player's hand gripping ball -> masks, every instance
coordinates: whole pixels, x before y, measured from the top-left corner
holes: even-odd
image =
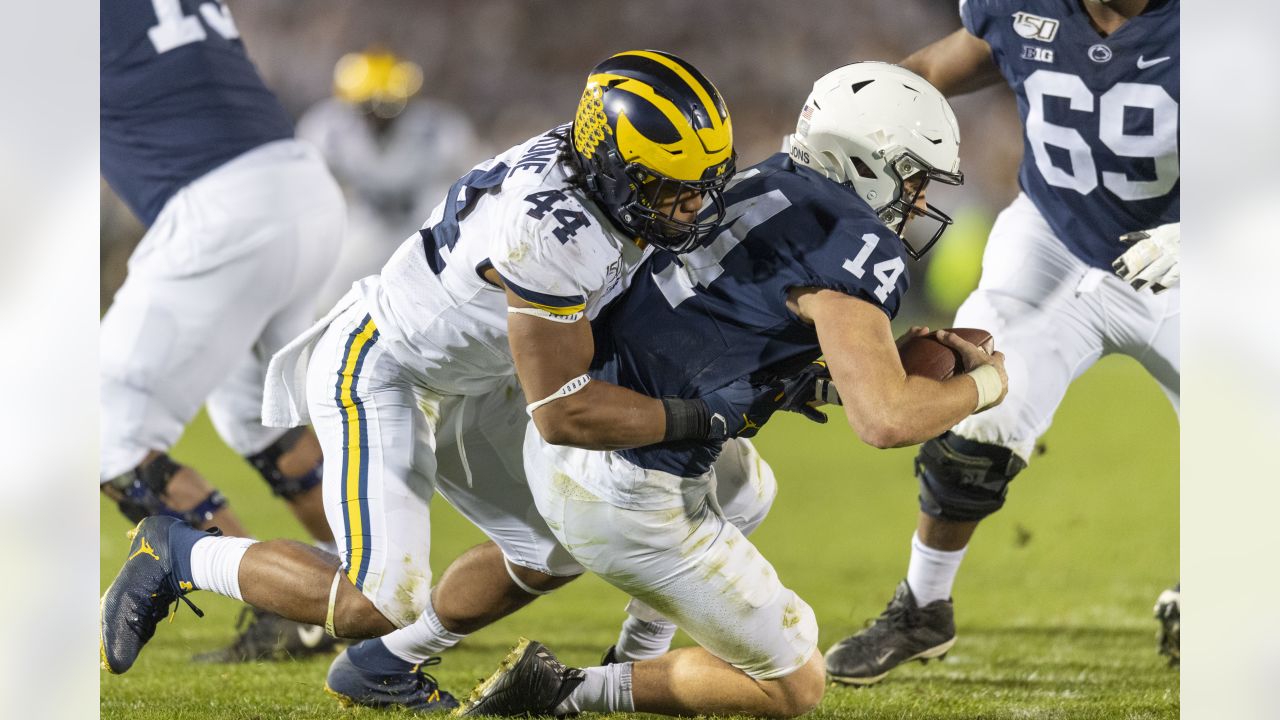
[[[901,362],[908,375],[924,376],[940,381],[969,370],[961,353],[939,340],[936,332],[913,334],[909,332],[900,341],[898,346]],[[949,328],[945,330],[978,347],[989,354],[995,351],[994,339],[990,333],[985,330],[973,328]]]

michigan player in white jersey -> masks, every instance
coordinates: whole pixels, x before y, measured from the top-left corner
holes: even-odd
[[[907,289],[906,256],[920,257],[951,221],[923,199],[932,181],[959,184],[959,137],[954,116],[944,98],[919,77],[892,64],[864,62],[837,69],[817,81],[798,120],[789,155],[780,153],[739,174],[724,195],[729,221],[707,242],[683,256],[655,255],[638,271],[630,289],[598,326],[599,340],[590,382],[613,382],[647,394],[691,397],[747,376],[777,382],[784,396],[792,383],[809,391],[798,404],[815,398],[811,375],[791,376],[825,352],[850,425],[863,440],[879,448],[915,444],[1000,401],[1005,391],[1001,356],[942,335],[964,358],[967,371],[945,381],[905,374],[890,327]],[[461,715],[562,716],[583,712],[641,711],[683,716],[732,715],[780,718],[805,714],[820,702],[825,681],[814,612],[716,505],[718,440],[703,439],[610,452],[553,446],[531,429],[526,436],[525,463],[538,510],[572,556],[607,582],[669,615],[697,644],[646,661],[567,669],[541,643],[522,641],[503,666],[469,697]],[[925,245],[902,237],[907,226],[925,224],[924,217],[938,221]],[[733,408],[759,426],[768,421],[772,409],[752,403]]]
[[[319,297],[324,307],[334,304],[354,281],[377,272],[406,236],[416,231],[452,183],[485,155],[480,152],[471,122],[460,110],[443,101],[420,96],[423,73],[417,64],[382,48],[343,55],[334,68],[333,96],[310,107],[298,120],[298,137],[317,146],[344,192],[348,207],[347,232],[336,268]]]
[[[1029,462],[1035,442],[1047,428],[1070,383],[1106,354],[1128,354],[1144,366],[1178,410],[1179,380],[1179,2],[1175,0],[961,0],[960,13],[964,28],[908,57],[903,64],[925,76],[947,95],[975,90],[1003,78],[1015,92],[1025,128],[1024,153],[1019,179],[1022,192],[997,218],[986,247],[980,284],[959,309],[954,325],[989,328],[1008,357],[1010,396],[1000,407],[967,420],[923,447],[916,461],[921,509],[907,573],[887,608],[871,627],[835,645],[827,654],[827,670],[835,680],[852,684],[873,684],[902,662],[943,656],[956,640],[951,590],[966,547],[979,521],[1002,507],[1009,483]],[[1177,589],[1162,594],[1157,613],[1164,627],[1160,651],[1177,658]]]
[[[225,498],[194,469],[167,455],[202,403],[222,440],[252,464],[318,541],[333,544],[321,503],[319,446],[311,430],[268,428],[261,424],[262,382],[269,357],[314,320],[318,287],[328,274],[341,242],[345,203],[316,150],[295,140],[291,119],[258,76],[225,4],[190,0],[125,0],[101,6],[101,174],[149,229],[129,261],[129,274],[102,320],[100,339],[100,487],[134,523],[155,514],[182,518],[199,527],[217,526],[231,535],[247,534]],[[252,660],[281,649],[295,656],[315,647],[317,636],[298,625],[260,614],[232,648],[201,657],[210,660]]]
[[[629,447],[694,438],[724,438],[745,429],[732,408],[767,391],[741,382],[698,398],[658,399],[603,382],[582,383],[595,347],[589,320],[624,290],[635,268],[648,254],[689,249],[713,231],[723,214],[722,191],[735,166],[730,117],[716,89],[691,64],[666,53],[639,51],[618,54],[593,69],[573,123],[543,133],[481,164],[457,181],[421,231],[406,242],[377,276],[363,279],[329,314],[272,359],[263,417],[279,425],[313,421],[325,451],[324,500],[342,555],[339,563],[292,541],[253,542],[206,536],[180,523],[145,523],[134,544],[157,550],[158,564],[145,553],[128,562],[104,600],[103,662],[116,673],[127,670],[153,631],[154,621],[128,624],[126,617],[163,617],[166,606],[193,588],[218,592],[295,619],[319,622],[341,637],[387,637],[354,645],[336,659],[326,682],[332,692],[356,704],[443,708],[454,701],[419,670],[423,662],[471,632],[580,574],[582,569],[559,545],[535,508],[524,477],[522,449],[530,414],[548,440],[590,447]],[[764,517],[776,491],[772,473],[746,440],[733,440],[720,463],[722,505],[746,533]],[[431,588],[428,502],[436,488],[492,540],[464,554]],[[640,657],[665,652],[675,628],[655,611],[636,603],[614,655]]]

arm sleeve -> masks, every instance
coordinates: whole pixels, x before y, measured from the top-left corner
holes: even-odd
[[[608,269],[610,244],[600,228],[571,196],[555,206],[566,213],[579,213],[589,224],[576,230],[564,240],[564,226],[553,212],[547,212],[539,219],[527,212],[532,205],[515,200],[505,213],[501,231],[490,243],[490,262],[511,291],[530,304],[558,315],[571,315],[584,310],[588,297],[603,286]]]

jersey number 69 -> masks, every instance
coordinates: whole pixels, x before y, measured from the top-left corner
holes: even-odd
[[[1127,201],[1143,200],[1163,196],[1171,190],[1179,178],[1178,149],[1179,104],[1159,85],[1140,83],[1117,83],[1097,98],[1098,139],[1116,156],[1131,158],[1151,158],[1154,165],[1154,180],[1133,180],[1126,172],[1097,172],[1091,145],[1077,129],[1045,121],[1045,98],[1050,96],[1067,99],[1071,111],[1094,113],[1096,97],[1077,75],[1039,69],[1023,81],[1029,107],[1026,123],[1027,137],[1040,173],[1049,185],[1073,189],[1082,194],[1091,193],[1099,183],[1116,196]],[[1148,109],[1152,114],[1152,132],[1148,134],[1129,134],[1125,132],[1125,108]],[[1052,164],[1047,146],[1055,146],[1069,152],[1071,170],[1067,171]]]

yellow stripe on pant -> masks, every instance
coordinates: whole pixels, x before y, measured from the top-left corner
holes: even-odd
[[[359,375],[369,351],[378,339],[379,333],[370,316],[366,315],[348,338],[335,388],[335,399],[343,415],[342,504],[347,553],[346,562],[346,575],[361,590],[370,564],[371,540],[368,489],[369,451],[368,428],[362,401],[357,391]]]

